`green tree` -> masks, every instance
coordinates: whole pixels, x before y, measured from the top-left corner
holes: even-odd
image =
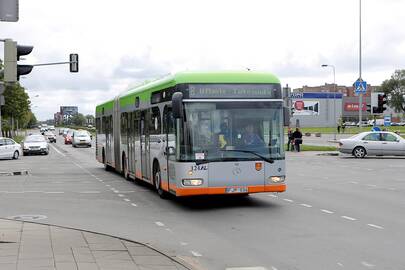
[[[388,105],[393,108],[394,108],[395,112],[405,112],[405,70],[396,70],[390,79],[384,81],[381,86],[380,90],[387,94],[388,98]]]
[[[84,115],[80,113],[79,113],[75,115],[71,118],[71,122],[73,125],[80,126],[84,126],[86,122],[86,119]]]

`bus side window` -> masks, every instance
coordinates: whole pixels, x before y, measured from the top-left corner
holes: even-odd
[[[151,116],[149,128],[150,134],[156,134],[154,135],[161,134],[161,120],[160,111],[158,107],[153,107],[151,111]]]

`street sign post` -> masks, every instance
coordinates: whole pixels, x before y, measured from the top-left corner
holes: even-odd
[[[384,126],[391,126],[391,116],[390,115],[386,115],[385,117],[384,115]]]

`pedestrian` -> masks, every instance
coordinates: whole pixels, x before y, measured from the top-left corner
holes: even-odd
[[[300,152],[300,145],[301,145],[303,141],[302,138],[302,134],[300,130],[298,129],[300,128],[296,128],[295,132],[293,133],[294,143],[295,150],[298,152]]]
[[[345,131],[345,123],[343,123],[342,126],[342,133],[346,132]]]
[[[337,131],[339,135],[340,133],[341,127],[339,123],[337,126]]]
[[[294,151],[294,141],[293,132],[290,126],[288,129],[287,137],[288,135],[287,151],[290,151],[290,145],[291,147],[291,151]]]

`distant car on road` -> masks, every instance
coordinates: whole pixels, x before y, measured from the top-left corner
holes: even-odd
[[[20,144],[16,143],[13,139],[2,137],[0,137],[0,159],[18,159],[20,154],[22,153],[21,146]]]
[[[346,139],[341,139],[339,142],[339,151],[342,153],[351,154],[357,158],[363,158],[367,155],[390,156],[405,156],[405,139],[392,132],[381,131],[373,132],[363,132]]]
[[[64,128],[63,131],[62,136],[65,138],[67,135],[69,131],[69,128]]]
[[[72,146],[75,147],[80,146],[84,146],[91,147],[91,137],[89,132],[84,130],[78,130],[73,133],[72,142]]]
[[[46,131],[44,135],[49,141],[50,142],[56,143],[56,135],[52,132],[50,131]]]
[[[66,134],[67,135],[63,137],[65,137],[64,139],[64,143],[67,144],[72,144],[72,137],[75,131],[76,130],[69,129]]]
[[[34,153],[39,154],[43,154],[48,155],[49,153],[49,146],[44,136],[40,135],[29,135],[24,139],[22,143],[23,155],[33,154]]]

